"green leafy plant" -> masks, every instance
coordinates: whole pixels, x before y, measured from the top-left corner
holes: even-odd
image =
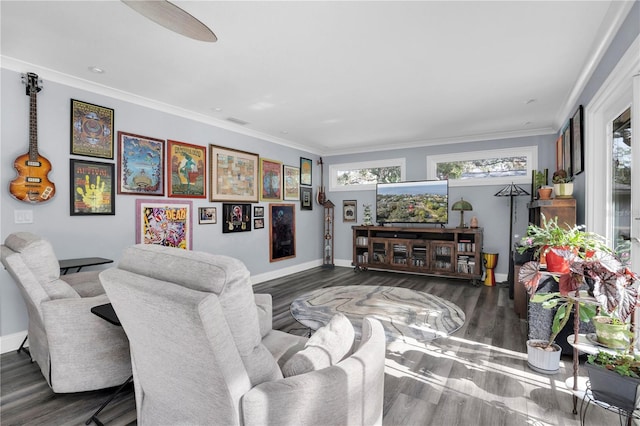
[[[552,181],[554,184],[567,183],[571,182],[573,181],[573,177],[568,175],[568,173],[563,169],[559,169],[554,172],[552,176]]]
[[[640,378],[640,355],[632,355],[625,353],[613,353],[600,351],[595,355],[588,355],[587,362],[591,364],[601,366],[611,371],[614,371],[623,376],[636,378]]]

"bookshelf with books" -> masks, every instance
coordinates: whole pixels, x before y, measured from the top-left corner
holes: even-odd
[[[353,255],[352,264],[358,270],[377,269],[437,275],[477,280],[482,276],[481,257],[483,232],[481,228],[441,228],[370,226],[353,226]]]

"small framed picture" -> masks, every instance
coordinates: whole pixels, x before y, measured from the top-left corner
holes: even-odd
[[[70,159],[70,183],[71,181],[70,196],[70,215],[115,215],[115,197],[114,174],[114,164],[81,160],[77,159]]]
[[[264,217],[264,207],[262,206],[254,206],[254,216],[255,218],[259,218]]]
[[[73,99],[71,99],[71,141],[70,153],[74,155],[78,155],[108,159],[114,159],[114,109],[104,107]]]
[[[199,207],[199,224],[217,224],[217,207]]]
[[[301,210],[312,210],[313,208],[313,201],[312,188],[308,187],[301,187],[300,190],[301,191],[300,200]]]
[[[284,200],[300,200],[300,169],[296,167],[284,165],[283,168],[284,181],[283,179],[284,187]]]
[[[255,218],[254,221],[254,229],[263,229],[264,227],[264,218]]]
[[[571,145],[571,156],[572,172],[574,176],[584,171],[584,159],[583,144],[584,146],[583,106],[580,105],[571,120],[571,127],[572,125],[571,136],[572,140]]]
[[[357,219],[357,200],[343,200],[343,222],[355,222]]]
[[[223,206],[223,218],[222,223],[223,229],[223,233],[227,233],[251,231],[251,204],[224,203]]]
[[[306,158],[300,157],[300,184],[307,186],[312,186],[312,160]]]

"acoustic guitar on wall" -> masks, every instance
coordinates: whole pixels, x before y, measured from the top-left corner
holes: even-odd
[[[10,183],[10,192],[12,196],[21,201],[32,203],[38,203],[50,200],[55,195],[55,184],[48,179],[48,174],[51,169],[51,164],[48,159],[39,155],[38,151],[37,122],[37,105],[36,94],[42,89],[38,85],[38,76],[33,73],[29,73],[23,76],[23,83],[26,84],[26,93],[30,98],[29,148],[28,152],[18,157],[14,163],[14,167],[17,171],[18,176]]]

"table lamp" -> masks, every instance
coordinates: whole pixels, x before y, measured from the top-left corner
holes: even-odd
[[[464,211],[472,211],[473,209],[471,204],[467,201],[465,201],[462,197],[461,200],[457,201],[452,205],[451,210],[454,211],[460,211],[461,215],[460,223],[458,227],[460,228],[464,228],[465,227],[464,222]]]

